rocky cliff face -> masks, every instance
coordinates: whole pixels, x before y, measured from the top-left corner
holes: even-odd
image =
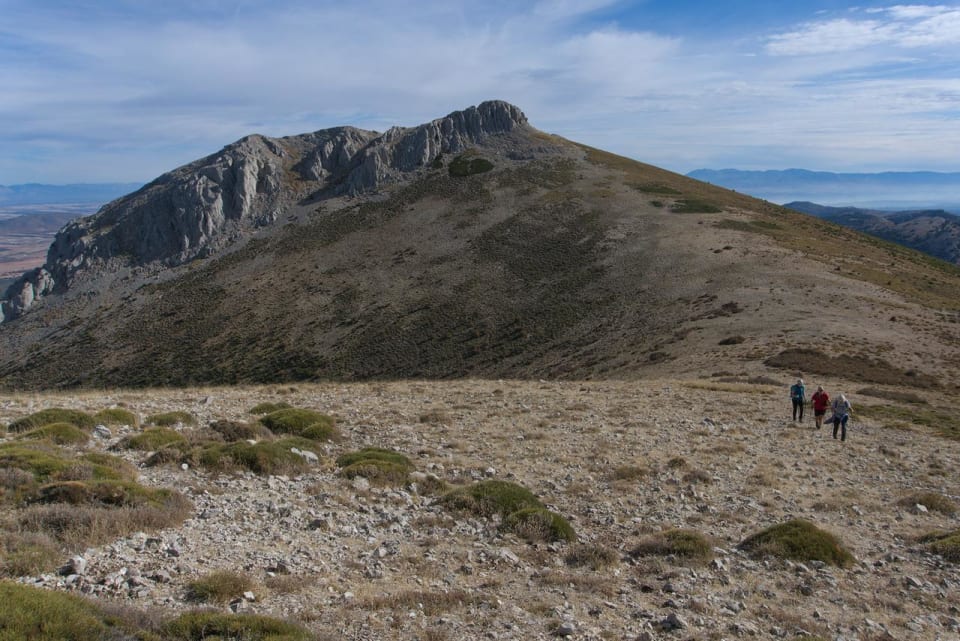
[[[529,126],[520,109],[501,101],[489,101],[414,128],[392,128],[383,135],[346,126],[277,139],[250,135],[212,155],[167,173],[134,193],[107,204],[97,214],[70,223],[57,234],[42,267],[26,273],[9,287],[0,302],[0,322],[18,317],[47,295],[64,292],[77,282],[126,267],[172,267],[217,251],[251,230],[274,222],[287,208],[306,197],[327,197],[368,193],[430,163],[441,154],[455,154],[495,136]]]

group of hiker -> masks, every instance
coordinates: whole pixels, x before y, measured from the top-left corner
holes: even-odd
[[[839,431],[841,435],[840,440],[845,442],[847,433],[847,425],[852,409],[851,405],[845,395],[841,393],[831,401],[830,396],[819,384],[810,399],[814,414],[816,429],[821,429],[828,407],[831,411],[831,416],[825,420],[833,423],[833,438],[836,439]],[[790,388],[790,394],[793,412],[793,421],[803,421],[804,407],[806,402],[804,381],[799,379]]]

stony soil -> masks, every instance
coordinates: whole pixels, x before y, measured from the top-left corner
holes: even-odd
[[[293,618],[316,630],[320,639],[611,639],[678,639],[795,638],[806,633],[826,639],[956,639],[960,626],[960,569],[925,551],[915,540],[921,533],[960,526],[959,518],[897,503],[914,491],[933,491],[960,501],[960,447],[929,432],[887,429],[855,415],[845,444],[806,421],[791,422],[785,379],[782,387],[665,380],[571,383],[474,380],[132,392],[0,396],[0,421],[4,422],[55,405],[96,411],[119,403],[142,415],[184,409],[205,422],[217,419],[251,420],[248,410],[261,401],[281,401],[334,414],[345,437],[311,473],[296,477],[218,476],[176,466],[141,468],[143,484],[180,488],[195,503],[195,514],[179,528],[135,535],[81,553],[87,563],[83,577],[49,575],[24,579],[53,589],[73,590],[145,608],[186,609],[186,583],[219,568],[246,573],[255,581],[249,597],[226,608]],[[333,459],[340,453],[365,446],[391,447],[409,455],[422,473],[435,474],[453,485],[491,477],[521,483],[574,524],[578,544],[533,544],[499,531],[496,523],[449,512],[415,488],[380,488],[338,477]],[[750,533],[799,516],[837,535],[858,560],[849,569],[749,557],[736,548]],[[648,535],[679,526],[713,537],[716,559],[695,565],[673,557],[634,557],[629,553]],[[568,564],[570,552],[613,549],[618,560],[597,570]],[[120,429],[91,447],[106,448],[129,430]],[[877,401],[848,389],[853,406]],[[144,453],[124,454],[141,463]]]

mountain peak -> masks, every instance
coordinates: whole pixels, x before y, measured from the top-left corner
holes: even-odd
[[[8,288],[0,303],[0,322],[20,316],[44,296],[67,290],[76,281],[107,272],[153,265],[172,267],[215,252],[252,230],[272,223],[300,201],[370,193],[427,167],[443,154],[457,154],[494,138],[529,128],[524,112],[507,102],[493,99],[415,127],[395,127],[382,134],[346,125],[278,139],[251,133],[211,155],[164,174],[137,191],[105,205],[96,215],[71,222],[55,236],[44,265],[25,274]]]

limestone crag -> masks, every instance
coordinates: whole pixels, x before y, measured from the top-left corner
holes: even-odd
[[[148,266],[171,268],[223,249],[256,228],[273,223],[290,207],[307,199],[369,193],[433,162],[440,154],[454,154],[483,143],[489,137],[527,126],[526,118],[518,108],[500,101],[490,101],[413,128],[393,128],[383,134],[346,126],[277,139],[256,135],[248,136],[207,157],[164,174],[138,191],[107,204],[97,214],[68,223],[55,237],[43,266],[24,274],[8,288],[0,303],[0,322],[20,316],[43,297],[67,291],[73,284],[125,268]]]

